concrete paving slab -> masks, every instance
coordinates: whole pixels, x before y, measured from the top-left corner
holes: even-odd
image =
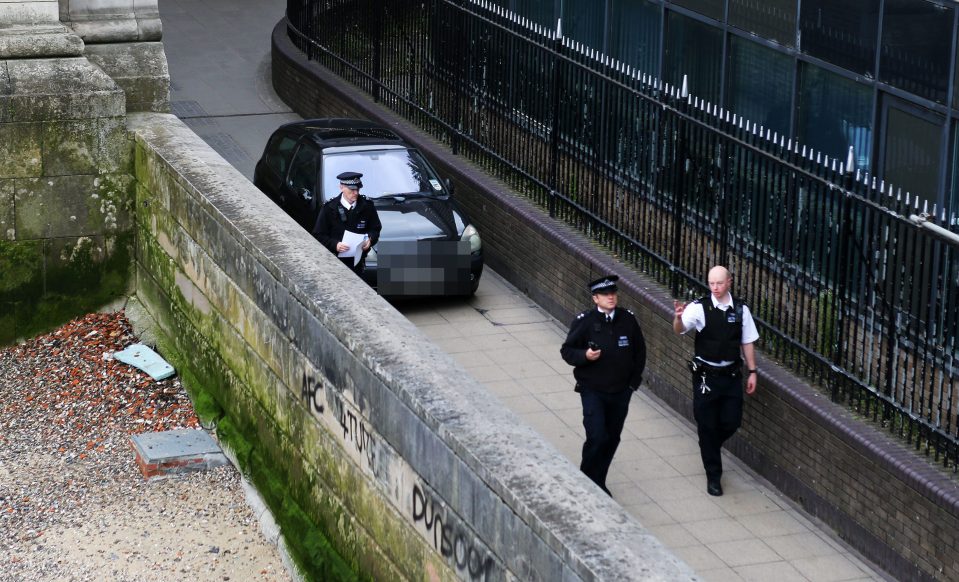
[[[785,560],[789,561],[804,558],[810,558],[834,554],[835,548],[826,542],[818,534],[811,532],[805,532],[780,536],[767,537],[764,541]]]
[[[839,582],[862,577],[864,573],[856,564],[845,556],[840,554],[831,554],[833,555],[819,556],[794,560],[789,563],[800,573],[808,579],[818,582]]]
[[[723,541],[705,545],[729,566],[734,568],[742,566],[778,562],[782,562],[777,553],[759,539],[751,538],[731,541]],[[788,573],[790,569],[784,566],[783,573]]]
[[[731,569],[714,553],[706,547],[699,545],[689,545],[687,546],[672,548],[675,553],[695,570],[699,573],[706,571],[712,572],[721,569],[729,575],[734,576],[733,578],[714,578],[722,580],[740,580],[739,576]],[[705,580],[712,580],[715,579],[704,575]]]
[[[698,574],[703,578],[705,582],[741,582],[744,580],[735,571],[725,566],[720,568],[712,569],[708,569],[705,567],[701,570],[694,566]],[[676,552],[681,558],[683,557],[680,552]],[[687,559],[687,563],[690,563]]]
[[[740,567],[734,569],[743,581],[750,582],[767,582],[774,580],[777,582],[809,582],[810,579],[804,576],[788,563],[778,561],[764,564],[758,564]]]

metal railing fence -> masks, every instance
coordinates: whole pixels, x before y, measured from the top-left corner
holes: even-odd
[[[832,398],[886,427],[955,471],[957,460],[956,332],[959,325],[959,248],[907,218],[925,212],[946,225],[954,222],[934,210],[915,208],[918,200],[851,168],[852,161],[828,159],[733,114],[714,107],[563,37],[481,0],[288,0],[289,37],[308,55],[505,182],[606,247],[619,259],[670,287],[675,296],[686,299],[705,293],[704,276],[711,265],[726,264],[736,276],[735,291],[749,304],[761,327],[763,352],[826,389]]]

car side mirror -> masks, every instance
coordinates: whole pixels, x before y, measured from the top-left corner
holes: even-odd
[[[307,202],[311,202],[313,199],[313,195],[311,191],[305,188],[301,188],[298,192],[302,199]]]
[[[449,178],[445,178],[444,181],[445,186],[448,194],[452,195],[454,191],[454,185],[451,179]]]

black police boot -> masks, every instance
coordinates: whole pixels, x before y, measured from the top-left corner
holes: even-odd
[[[714,496],[723,496],[723,491],[719,477],[714,479],[708,479],[707,484],[707,494]]]

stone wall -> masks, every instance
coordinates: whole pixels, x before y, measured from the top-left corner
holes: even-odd
[[[81,56],[53,58],[25,58],[0,60],[0,345],[47,330],[75,316],[97,309],[111,299],[127,293],[132,254],[132,177],[131,148],[125,125],[125,93],[101,70]],[[0,44],[0,48],[26,47],[28,34],[14,42]],[[53,35],[65,50],[82,46],[65,41],[70,35]]]
[[[139,114],[129,117],[136,143],[137,213],[137,297],[156,322],[159,350],[176,366],[203,417],[216,422],[217,431],[273,509],[295,557],[311,580],[349,579],[348,569],[377,580],[693,580],[693,572],[665,549],[619,506],[603,495],[559,453],[486,393],[485,389],[319,244],[178,120],[165,114]]]
[[[748,398],[743,428],[730,443],[730,450],[807,510],[835,529],[843,539],[900,580],[959,580],[959,490],[955,477],[939,470],[930,462],[829,400],[818,390],[759,355],[760,385],[757,396]],[[546,214],[449,151],[324,68],[306,60],[287,38],[284,20],[274,30],[272,71],[275,90],[293,110],[305,117],[341,116],[366,118],[382,122],[426,152],[441,172],[456,183],[456,194],[483,236],[486,263],[563,321],[569,319],[583,305],[583,282],[612,271],[621,275],[621,302],[634,308],[645,332],[650,362],[644,385],[692,421],[689,377],[683,364],[692,354],[692,340],[674,335],[671,328],[672,304],[667,290],[613,260],[609,255],[575,231],[550,219]]]

